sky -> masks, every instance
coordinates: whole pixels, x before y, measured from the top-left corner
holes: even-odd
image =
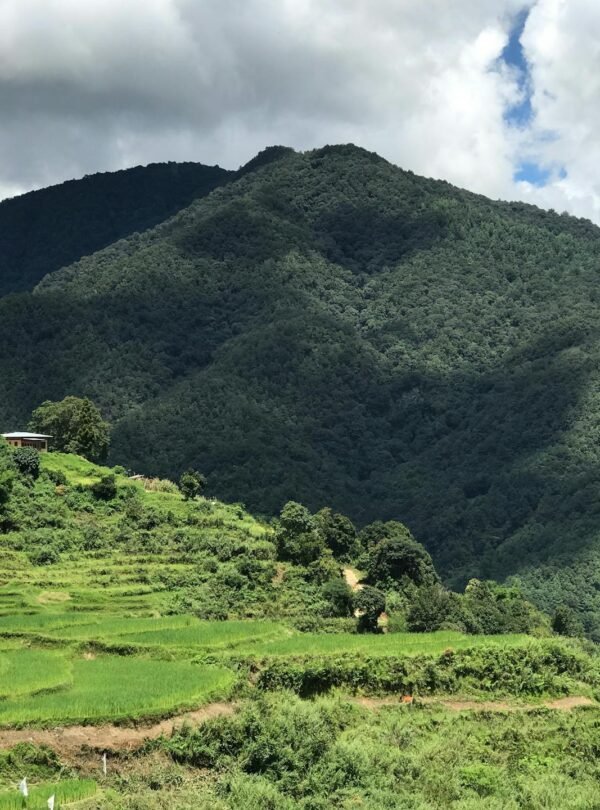
[[[600,221],[600,2],[594,0],[227,0],[0,0],[0,198],[90,173],[167,160],[189,160],[236,169],[267,145],[284,144],[303,151],[330,143],[354,142],[417,174],[439,178],[495,198],[518,199]]]

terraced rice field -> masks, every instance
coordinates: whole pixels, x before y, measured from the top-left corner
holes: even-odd
[[[72,804],[94,796],[97,791],[97,784],[91,780],[62,780],[56,783],[43,783],[30,788],[26,803],[23,797],[17,790],[6,791],[0,792],[0,810],[21,810],[26,807],[30,810],[47,810],[49,797],[55,795],[55,809]]]
[[[7,651],[0,653],[0,706],[2,700],[61,688],[67,688],[72,682],[72,669],[71,664],[60,652],[41,649],[28,649],[24,648]]]
[[[442,653],[446,648],[459,649],[489,645],[517,646],[533,639],[524,635],[475,636],[449,631],[440,631],[432,633],[397,633],[381,635],[363,635],[343,633],[337,634],[295,634],[281,639],[260,641],[251,645],[241,644],[236,648],[236,654],[241,655],[247,654],[256,657],[281,656],[324,656],[352,652],[381,656],[386,656],[427,654],[436,655]]]
[[[235,680],[234,672],[224,667],[199,665],[187,660],[165,661],[138,657],[100,656],[95,659],[80,658],[73,661],[72,681],[63,688],[19,696],[14,694],[0,702],[0,725],[5,727],[31,724],[42,725],[64,723],[91,723],[105,721],[119,721],[164,716],[185,708],[198,706],[214,697],[225,695]]]

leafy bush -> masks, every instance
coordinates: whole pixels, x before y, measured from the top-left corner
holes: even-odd
[[[370,586],[365,586],[360,590],[355,593],[353,599],[353,607],[357,614],[357,628],[358,632],[379,632],[378,621],[379,617],[385,610],[385,594],[381,591]]]
[[[422,545],[416,542],[406,527],[399,523],[392,521],[381,525],[384,530],[385,536],[370,548],[367,566],[368,579],[371,584],[383,587],[400,587],[412,584],[417,586],[432,585],[439,581],[431,557]],[[372,539],[368,534],[370,543]]]
[[[117,494],[117,489],[116,480],[114,474],[109,474],[101,477],[99,481],[95,482],[90,486],[90,490],[95,498],[99,500],[108,501],[113,500]]]
[[[323,586],[321,590],[322,597],[328,605],[327,614],[332,617],[348,617],[352,615],[353,611],[353,595],[351,590],[344,580],[338,576],[337,578],[328,580]]]
[[[39,477],[41,464],[39,451],[31,447],[22,447],[16,449],[13,453],[13,459],[14,463],[21,475],[28,477],[34,480]]]
[[[89,399],[68,396],[59,402],[44,401],[31,415],[30,429],[49,434],[53,437],[53,445],[57,451],[77,454],[92,460],[102,460],[107,454],[110,441],[109,426],[102,418],[100,411]]]
[[[284,506],[280,514],[278,527],[276,531],[276,540],[279,559],[306,566],[318,560],[325,550],[325,543],[316,520],[305,506],[293,501],[288,501]]]
[[[582,623],[572,609],[564,605],[559,605],[556,610],[552,620],[552,630],[559,635],[574,637],[582,637],[584,632]]]
[[[44,546],[31,552],[29,556],[30,560],[33,565],[40,566],[50,565],[58,563],[60,560],[60,554],[56,548],[52,546]]]
[[[259,669],[257,684],[263,690],[289,689],[304,697],[327,691],[335,687],[372,693],[431,694],[438,692],[467,692],[483,695],[559,695],[581,689],[581,681],[596,687],[600,684],[600,674],[597,662],[563,646],[539,643],[526,647],[501,647],[494,645],[454,651],[450,649],[438,657],[422,655],[406,656],[371,656],[358,653],[336,656],[280,658],[267,659]]]
[[[179,481],[179,488],[185,500],[193,500],[201,494],[206,484],[206,479],[204,475],[194,470],[188,470],[182,474]]]

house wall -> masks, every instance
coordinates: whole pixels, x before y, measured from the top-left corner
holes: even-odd
[[[8,444],[14,447],[32,447],[40,452],[47,452],[48,448],[47,440],[38,440],[14,438],[9,438],[6,440]]]

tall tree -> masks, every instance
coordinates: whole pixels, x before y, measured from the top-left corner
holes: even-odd
[[[29,429],[52,435],[52,446],[59,451],[81,455],[93,461],[101,461],[106,457],[110,442],[109,425],[103,419],[99,410],[90,399],[68,396],[60,402],[45,401],[32,413]]]

